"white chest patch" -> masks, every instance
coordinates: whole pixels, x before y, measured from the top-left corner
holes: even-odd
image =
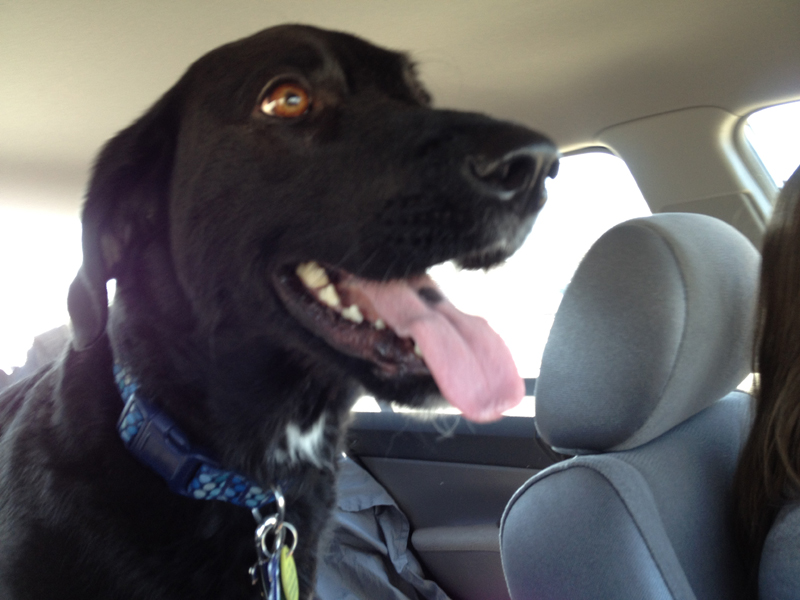
[[[289,423],[286,428],[286,441],[287,449],[285,460],[291,463],[297,463],[303,461],[309,462],[319,468],[323,468],[324,458],[321,453],[324,437],[325,421],[326,421],[324,413],[315,424],[303,432],[298,425],[294,423]]]

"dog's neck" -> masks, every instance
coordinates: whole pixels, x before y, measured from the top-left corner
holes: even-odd
[[[173,492],[198,500],[219,500],[250,509],[256,509],[274,501],[277,492],[273,492],[251,481],[242,474],[222,468],[206,450],[192,444],[174,421],[139,390],[138,381],[118,362],[114,367],[115,379],[125,407],[118,423],[118,432],[127,449],[143,463],[162,477]],[[271,489],[286,490],[291,482],[276,482]]]
[[[352,382],[333,372],[324,382],[310,375],[307,368],[283,351],[277,351],[258,341],[242,342],[236,352],[214,354],[210,343],[195,332],[165,330],[154,332],[143,316],[125,310],[127,304],[119,296],[112,307],[109,332],[115,360],[127,366],[142,388],[186,433],[193,441],[208,448],[226,468],[244,473],[267,486],[273,481],[291,478],[296,471],[309,467],[333,469],[342,421],[346,418],[355,390]]]

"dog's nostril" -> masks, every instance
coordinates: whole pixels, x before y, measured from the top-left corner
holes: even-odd
[[[473,163],[473,174],[479,179],[493,188],[505,191],[515,191],[527,186],[536,169],[536,162],[530,156],[515,156],[508,160],[495,161],[489,164],[482,165]]]
[[[491,187],[503,190],[511,190],[516,189],[523,185],[529,173],[532,161],[526,157],[515,157],[511,160],[488,161],[479,159],[470,160],[470,171],[474,178]]]
[[[556,159],[552,164],[547,174],[547,177],[551,178],[551,179],[556,177],[559,171],[560,163],[558,159]]]
[[[468,178],[483,191],[501,200],[510,200],[520,193],[539,187],[545,177],[555,177],[558,170],[558,162],[556,150],[549,146],[543,148],[536,145],[529,147],[519,148],[498,159],[491,160],[484,157],[469,157],[468,162]]]

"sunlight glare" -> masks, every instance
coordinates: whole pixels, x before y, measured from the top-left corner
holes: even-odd
[[[451,262],[435,267],[430,272],[450,300],[464,312],[484,317],[509,346],[521,377],[537,377],[543,350],[564,291],[584,254],[603,233],[618,223],[632,218],[649,215],[650,211],[627,166],[620,158],[605,152],[588,152],[562,158],[559,175],[547,185],[549,198],[523,247],[503,265],[489,271],[459,271]]]
[[[81,263],[81,248],[80,243],[81,227],[78,218],[48,212],[0,207],[0,256],[2,256],[3,292],[0,296],[0,368],[9,374],[13,368],[25,364],[27,351],[32,345],[34,336],[67,323],[67,290]]]
[[[800,100],[768,108],[756,112],[748,117],[745,132],[746,137],[759,157],[779,189],[800,164]]]

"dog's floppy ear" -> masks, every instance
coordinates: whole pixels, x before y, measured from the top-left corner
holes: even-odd
[[[165,214],[177,136],[180,124],[181,82],[166,94],[141,118],[110,140],[102,150],[95,164],[82,214],[82,237],[83,263],[69,290],[68,307],[73,329],[73,347],[78,350],[85,349],[105,333],[108,313],[107,282],[119,273],[130,254],[157,233],[158,217]]]

